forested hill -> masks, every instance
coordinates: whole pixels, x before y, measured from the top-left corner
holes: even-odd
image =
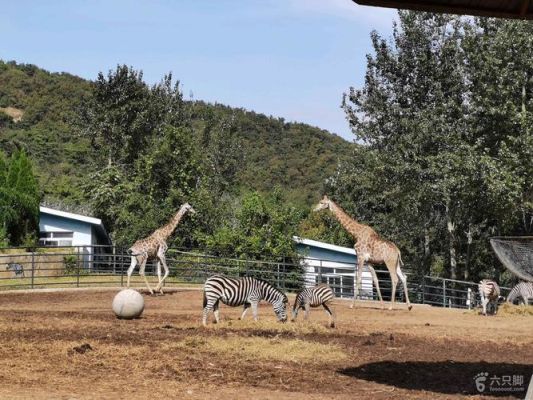
[[[9,154],[17,148],[24,148],[34,163],[46,199],[68,203],[83,203],[83,194],[80,188],[83,176],[88,173],[91,148],[89,140],[76,134],[73,125],[77,112],[84,98],[90,95],[91,82],[66,73],[51,73],[32,65],[0,61],[0,147]],[[301,123],[287,123],[282,119],[240,109],[196,101],[189,104],[195,132],[200,136],[207,114],[210,118],[231,119],[238,143],[239,159],[236,169],[234,185],[241,189],[255,189],[261,192],[267,192],[278,186],[296,203],[306,206],[319,196],[324,179],[332,175],[340,159],[347,157],[353,145],[343,139],[324,130]]]

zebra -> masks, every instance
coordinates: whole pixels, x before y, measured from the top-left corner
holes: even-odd
[[[478,288],[481,299],[482,307],[482,314],[487,316],[487,305],[491,303],[494,307],[494,315],[497,311],[498,302],[500,295],[500,290],[499,286],[494,280],[484,279],[479,282]]]
[[[294,322],[297,317],[299,309],[304,309],[304,319],[308,320],[309,311],[310,307],[317,307],[322,305],[329,317],[329,326],[334,329],[335,325],[335,315],[331,308],[331,301],[335,296],[331,288],[325,284],[319,284],[314,287],[306,288],[297,293],[293,307],[291,321]]]
[[[232,278],[221,275],[214,275],[207,279],[204,285],[203,310],[203,325],[207,326],[207,318],[210,311],[213,311],[217,324],[219,321],[219,301],[225,304],[233,307],[243,305],[244,309],[240,319],[243,319],[249,307],[251,306],[254,320],[258,321],[258,303],[263,300],[271,303],[278,320],[286,323],[287,317],[286,305],[288,301],[287,296],[282,292],[269,283],[263,280],[250,277],[243,277],[239,279]]]
[[[527,306],[529,303],[529,299],[533,299],[533,282],[527,282],[523,281],[514,286],[507,297],[507,302],[514,303],[518,298],[519,302],[523,302]]]
[[[22,278],[26,277],[25,276],[24,269],[22,265],[17,263],[8,263],[6,270],[11,270],[14,272],[15,276],[17,276],[21,275]]]

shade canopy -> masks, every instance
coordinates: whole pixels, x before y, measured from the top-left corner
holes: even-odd
[[[363,5],[414,10],[432,12],[460,14],[506,18],[525,19],[533,20],[533,0],[408,0],[404,1],[400,0],[352,0],[358,4]]]

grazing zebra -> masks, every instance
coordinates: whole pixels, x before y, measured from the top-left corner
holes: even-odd
[[[507,302],[514,303],[517,299],[527,306],[529,303],[529,299],[533,299],[533,282],[526,282],[524,281],[519,283],[515,286],[513,288],[510,292],[507,298]]]
[[[299,292],[296,296],[292,312],[292,322],[296,320],[299,309],[304,309],[304,319],[308,320],[309,311],[310,307],[317,307],[322,305],[329,317],[329,326],[334,329],[335,325],[335,316],[330,306],[331,306],[330,302],[335,297],[331,288],[324,284],[320,284],[310,288],[306,288]]]
[[[264,300],[272,304],[273,308],[278,320],[282,322],[286,322],[287,318],[286,304],[288,300],[285,294],[267,282],[262,280],[250,277],[245,277],[238,279],[231,278],[220,275],[215,275],[207,279],[204,285],[203,316],[203,325],[207,326],[207,318],[210,311],[213,310],[217,324],[219,321],[219,300],[225,304],[233,307],[243,305],[244,309],[240,319],[243,319],[249,307],[251,306],[254,320],[257,321],[258,317],[257,307],[260,301]]]
[[[21,275],[21,277],[25,277],[24,269],[22,265],[17,263],[8,263],[6,270],[11,270],[14,272],[15,276],[17,276]]]
[[[487,315],[487,305],[490,303],[494,305],[494,315],[497,310],[498,301],[500,294],[500,290],[499,286],[494,280],[484,279],[480,281],[478,287],[480,296],[483,310],[482,311],[483,315]]]

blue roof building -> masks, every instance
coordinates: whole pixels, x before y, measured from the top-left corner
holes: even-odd
[[[83,246],[112,245],[111,240],[101,220],[100,219],[86,216],[53,209],[41,206],[40,209],[39,234],[39,244],[43,246],[63,247],[64,246]]]
[[[313,286],[319,283],[327,283],[334,291],[337,297],[353,298],[354,294],[354,278],[355,266],[357,262],[357,256],[354,249],[330,244],[318,241],[296,237],[292,237],[296,244],[297,252],[301,255],[304,268],[305,280],[307,286]],[[362,290],[361,295],[365,298],[373,298],[372,276],[368,269],[364,269],[362,275]]]

